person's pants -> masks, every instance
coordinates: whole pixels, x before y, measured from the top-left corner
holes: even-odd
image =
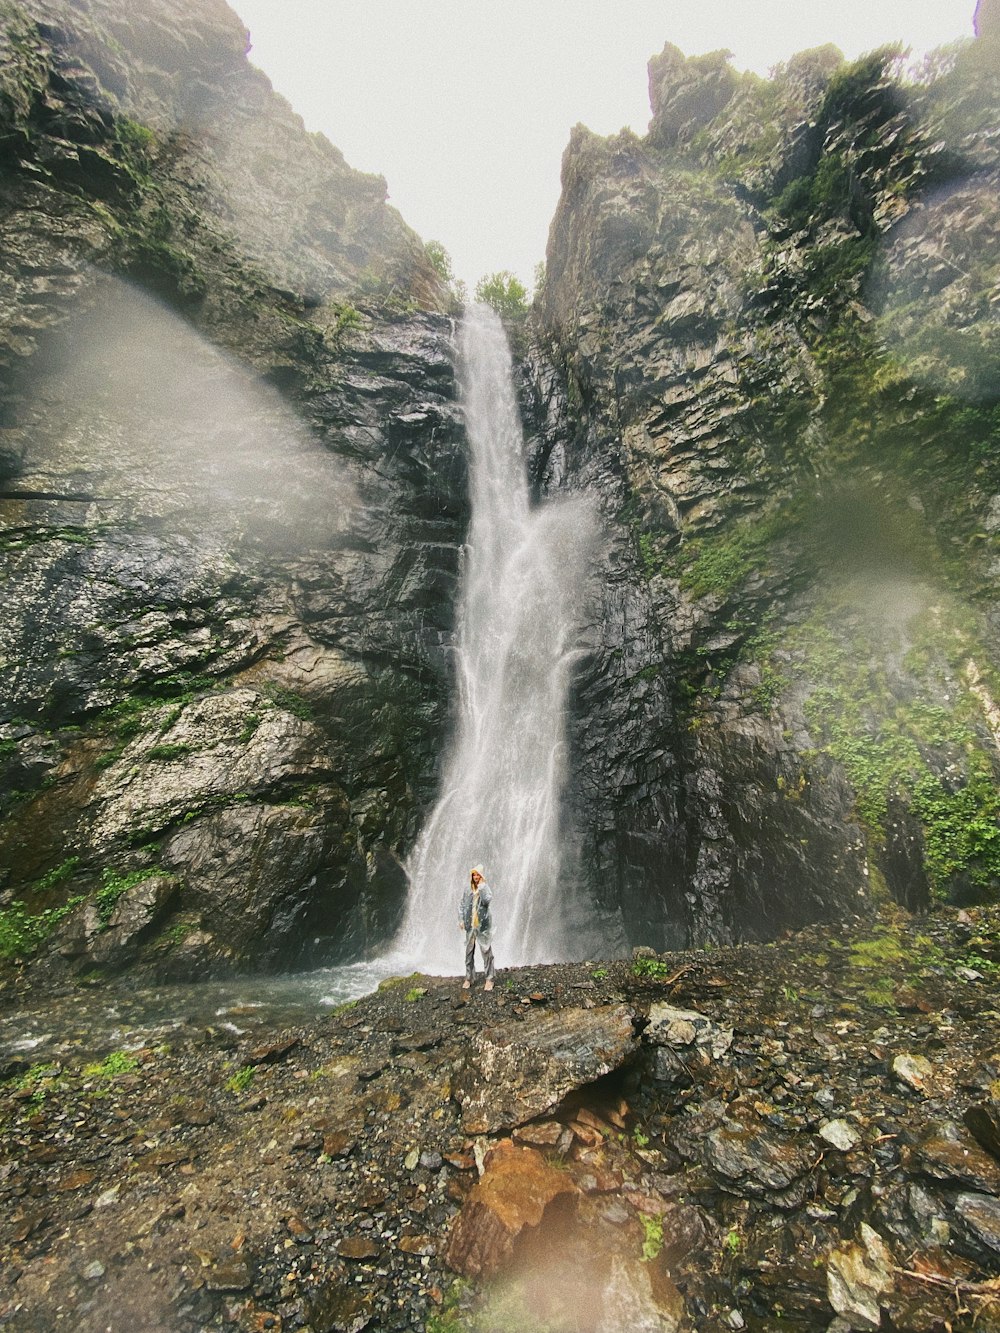
[[[492,981],[494,977],[494,960],[491,939],[480,935],[479,931],[473,930],[466,933],[465,961],[466,965],[466,976],[469,981],[473,981],[475,974],[475,948],[478,940],[485,971],[485,980]]]

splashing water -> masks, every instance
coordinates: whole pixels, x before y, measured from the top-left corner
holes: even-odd
[[[493,894],[494,948],[501,967],[568,958],[570,910],[560,882],[560,805],[565,776],[566,705],[597,525],[592,505],[582,496],[567,497],[532,508],[529,502],[522,433],[511,377],[511,358],[500,319],[487,307],[476,306],[464,317],[460,335],[462,398],[470,452],[471,523],[459,605],[458,665],[459,709],[457,732],[446,760],[441,793],[416,846],[408,868],[411,884],[406,919],[394,945],[397,953],[425,970],[460,971],[462,946],[457,927],[458,902],[472,865],[482,863]]]

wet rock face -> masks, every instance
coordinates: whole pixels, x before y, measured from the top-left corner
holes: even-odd
[[[0,372],[4,401],[0,458],[0,553],[6,604],[1,631],[0,744],[5,822],[0,844],[0,890],[7,904],[57,870],[46,908],[94,894],[107,876],[161,873],[181,886],[139,931],[103,920],[92,947],[53,949],[50,965],[137,964],[180,975],[353,955],[393,933],[406,885],[401,863],[432,789],[450,682],[446,652],[466,509],[464,456],[455,396],[451,327],[420,241],[384,203],[384,183],[351,170],[325,140],[310,135],[246,60],[243,25],[224,4],[66,5],[41,1],[3,11],[4,198],[0,207]],[[67,937],[89,939],[81,906]]]
[[[997,282],[995,129],[1000,103],[991,46],[971,43],[920,92],[901,84],[880,56],[847,65],[830,46],[796,56],[768,82],[734,72],[721,52],[687,60],[670,45],[650,63],[651,132],[600,138],[577,126],[567,149],[523,391],[540,491],[587,488],[600,497],[607,534],[573,702],[573,773],[566,817],[579,836],[573,875],[622,943],[728,941],[772,936],[788,925],[865,911],[882,892],[917,910],[934,897],[963,901],[995,891],[1000,863],[972,853],[947,867],[933,856],[948,801],[961,798],[992,828],[999,812],[985,792],[997,779],[993,689],[974,685],[980,655],[994,673],[998,565],[971,534],[992,521],[994,393],[1000,346],[980,294]],[[960,600],[981,605],[964,667],[952,653],[958,623],[936,612],[955,571]],[[970,762],[952,782],[953,742],[970,717]],[[890,718],[902,729],[896,756],[879,741]],[[941,731],[924,726],[925,708],[943,708],[950,719]],[[956,466],[966,480],[944,493],[932,483]],[[906,778],[899,763],[903,748],[919,758]],[[913,782],[942,799],[921,802]]]

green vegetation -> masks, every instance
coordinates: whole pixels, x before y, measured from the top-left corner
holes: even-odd
[[[633,975],[637,978],[660,981],[666,980],[670,973],[670,969],[668,964],[658,959],[646,957],[640,957],[634,960],[632,967]]]
[[[93,546],[96,539],[96,529],[87,527],[62,525],[58,527],[33,527],[29,529],[7,529],[0,537],[0,551],[17,551],[47,542],[64,542],[78,545]]]
[[[965,877],[980,890],[995,892],[1000,884],[1000,802],[995,765],[983,736],[981,704],[968,688],[961,670],[976,648],[965,625],[939,607],[909,621],[906,666],[921,684],[919,690],[902,697],[893,687],[885,668],[886,628],[858,615],[856,602],[838,606],[826,602],[788,638],[797,657],[796,672],[811,684],[804,711],[823,751],[842,765],[856,793],[857,814],[878,849],[893,799],[903,800],[921,822],[925,847],[925,864],[933,892],[944,898],[958,877]],[[942,752],[950,760],[947,778],[930,761]],[[937,700],[953,691],[958,696],[945,707]]]
[[[331,324],[327,328],[327,334],[330,340],[336,345],[340,344],[348,332],[361,326],[363,322],[362,315],[352,303],[348,302],[332,303],[330,308],[334,316]]]
[[[102,873],[102,884],[95,894],[95,901],[102,926],[107,924],[121,898],[133,887],[142,881],[162,873],[158,868],[153,867],[121,874],[108,867]]]
[[[608,968],[600,967],[593,971],[591,974],[592,980],[599,981],[606,979],[609,975]]]
[[[34,892],[45,892],[55,887],[59,884],[72,877],[80,860],[79,856],[74,855],[69,857],[36,881],[32,887]]]
[[[146,752],[146,757],[151,760],[169,761],[186,756],[193,749],[189,744],[177,743],[175,744],[156,744]]]
[[[407,975],[393,976],[385,979],[378,985],[378,991],[383,992],[396,989],[408,984],[408,990],[411,994],[416,988],[415,983],[423,979],[422,973],[417,972]]]
[[[182,920],[175,922],[163,932],[161,937],[170,948],[179,946],[190,933],[198,928],[198,921]]]
[[[130,159],[140,161],[144,166],[148,167],[156,142],[156,135],[147,127],[122,115],[116,122],[115,130],[118,143]]]
[[[644,1236],[641,1257],[643,1262],[650,1262],[657,1258],[663,1247],[664,1236],[663,1221],[662,1217],[655,1217],[640,1213],[639,1219],[643,1229]]]
[[[113,1051],[101,1061],[84,1066],[83,1073],[84,1078],[98,1078],[109,1080],[136,1072],[140,1067],[140,1063],[136,1057],[124,1051]]]
[[[242,1067],[226,1081],[226,1089],[234,1093],[241,1093],[249,1089],[254,1080],[256,1071],[254,1066],[248,1065]]]
[[[523,321],[528,311],[528,294],[527,289],[514,274],[507,270],[502,270],[481,278],[475,287],[475,300],[490,306],[502,317],[515,323]]]
[[[264,692],[278,708],[304,721],[313,721],[315,717],[313,706],[303,696],[291,689],[273,683],[269,683],[264,686]]]
[[[261,718],[261,714],[255,712],[247,715],[243,728],[238,738],[241,743],[246,744],[251,740],[260,726]]]
[[[730,1228],[723,1240],[723,1251],[733,1257],[740,1252],[743,1244],[742,1237],[738,1228],[734,1226]]]
[[[53,1063],[41,1063],[32,1066],[13,1080],[12,1086],[20,1092],[29,1092],[28,1105],[29,1112],[34,1112],[42,1105],[51,1092],[63,1090],[65,1086],[60,1065]]]
[[[464,1326],[460,1313],[460,1305],[468,1285],[464,1279],[456,1279],[445,1293],[439,1310],[430,1314],[425,1327],[425,1333],[460,1333]]]
[[[765,572],[769,568],[775,543],[787,535],[796,524],[790,512],[784,511],[729,526],[725,531],[694,539],[682,546],[672,562],[683,588],[696,597],[711,595],[727,598],[752,574]]]
[[[435,240],[428,240],[425,244],[425,252],[429,262],[442,281],[449,285],[453,280],[454,276],[451,258],[443,244]]]
[[[13,900],[7,908],[0,910],[0,958],[27,958],[33,955],[50,936],[58,924],[86,899],[84,895],[71,897],[63,906],[48,909],[39,913],[31,913],[23,900]]]

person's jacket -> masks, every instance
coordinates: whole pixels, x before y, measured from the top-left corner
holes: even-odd
[[[491,892],[487,883],[483,880],[479,884],[478,903],[478,932],[482,935],[488,935],[492,927],[490,907],[491,901]],[[474,897],[471,887],[466,887],[462,897],[460,908],[460,922],[467,933],[475,928],[473,924],[474,912]]]

